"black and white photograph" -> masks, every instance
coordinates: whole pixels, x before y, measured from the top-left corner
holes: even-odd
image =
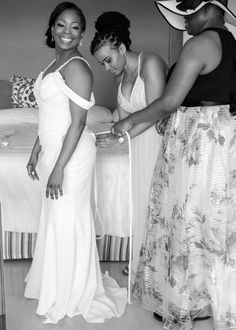
[[[236,0],[98,0],[37,0],[8,0],[1,3],[0,20],[0,302],[0,330],[211,330],[236,330]]]

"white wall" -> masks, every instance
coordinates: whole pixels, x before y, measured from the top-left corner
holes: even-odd
[[[54,51],[46,47],[44,43],[45,39],[44,37],[50,13],[61,0],[22,0],[18,1],[14,0],[1,0],[0,23],[0,79],[9,79],[11,75],[16,74],[34,77],[54,58]],[[131,22],[131,29],[132,49],[139,51],[151,51],[159,53],[168,62],[169,50],[169,27],[156,9],[152,0],[81,0],[74,2],[82,8],[87,20],[87,26],[82,52],[89,61],[93,70],[95,79],[95,95],[97,103],[101,104],[105,104],[112,107],[115,103],[115,96],[116,92],[112,86],[112,78],[109,73],[105,73],[102,67],[96,63],[95,59],[90,54],[90,43],[94,34],[94,21],[102,12],[110,10],[117,10],[127,15]]]
[[[228,1],[228,5],[229,9],[235,14],[236,17],[236,0],[230,0]],[[236,37],[236,27],[235,27],[231,25],[227,25],[227,26],[234,35],[235,39]]]

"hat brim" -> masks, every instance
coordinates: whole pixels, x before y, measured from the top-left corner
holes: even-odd
[[[224,18],[226,23],[236,26],[236,16],[226,7],[218,1],[217,0],[213,0],[208,2],[203,2],[197,7],[193,10],[190,9],[186,11],[182,11],[177,8],[178,3],[174,0],[159,0],[161,1],[156,0],[155,3],[156,6],[160,12],[169,24],[174,28],[182,31],[186,30],[185,25],[185,21],[184,16],[192,15],[193,14],[199,10],[205,5],[210,3],[215,5],[219,7],[223,10],[225,11]]]

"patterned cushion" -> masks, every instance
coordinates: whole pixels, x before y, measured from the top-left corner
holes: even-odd
[[[35,79],[31,78],[21,77],[23,76],[17,76],[13,75],[10,80],[12,83],[12,99],[13,107],[17,108],[28,107],[37,107],[37,104],[33,91]]]

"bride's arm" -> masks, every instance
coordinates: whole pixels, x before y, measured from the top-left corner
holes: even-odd
[[[37,175],[36,167],[38,162],[39,154],[41,150],[41,147],[39,137],[37,137],[37,138],[34,145],[29,159],[26,167],[27,169],[28,174],[32,180],[39,180],[38,173]]]

